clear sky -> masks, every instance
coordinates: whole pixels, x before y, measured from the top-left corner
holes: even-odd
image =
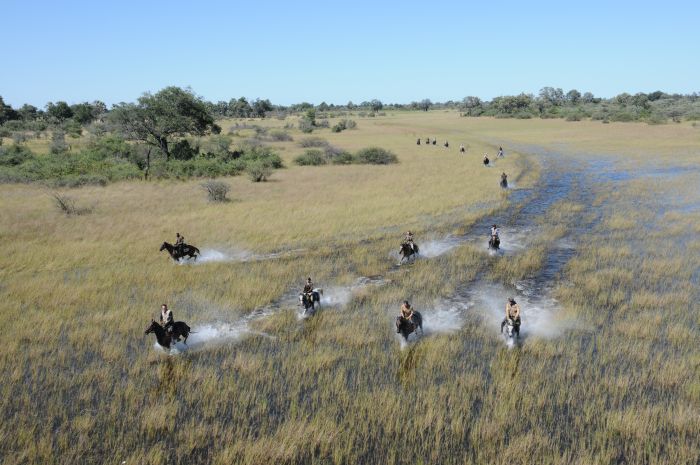
[[[700,1],[517,1],[364,1],[182,1],[138,0],[73,1],[1,0],[0,5],[0,95],[15,108],[26,102],[42,108],[48,101],[64,100],[73,103],[100,99],[108,104],[134,100],[145,91],[156,91],[168,85],[188,86],[208,100],[228,100],[232,97],[269,98],[273,103],[286,104],[304,101],[338,103],[376,99],[402,103],[428,98],[434,101],[456,100],[472,94],[484,98],[523,92],[536,93],[543,86],[574,88],[608,98],[621,92],[664,91],[686,93],[700,91]]]

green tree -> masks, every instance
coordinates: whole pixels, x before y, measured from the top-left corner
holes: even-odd
[[[229,115],[234,117],[243,118],[249,117],[254,111],[245,97],[241,97],[237,100],[233,99],[229,102]]]
[[[264,118],[267,112],[272,110],[272,105],[270,101],[266,99],[264,100],[256,99],[252,105],[252,113],[257,117]]]
[[[19,118],[19,114],[9,105],[5,104],[3,99],[0,95],[0,124],[7,122],[5,121],[15,120]]]
[[[39,114],[37,107],[29,104],[24,104],[18,111],[21,118],[25,121],[32,121],[38,118]]]
[[[123,103],[115,106],[109,115],[113,122],[127,139],[140,141],[159,148],[169,161],[171,153],[169,147],[169,143],[172,138],[190,135],[203,136],[209,133],[220,133],[220,128],[216,125],[203,100],[195,95],[191,91],[172,86],[164,89],[155,94],[146,93],[138,99],[138,104],[131,104]]]
[[[373,112],[377,112],[381,110],[383,108],[383,104],[380,100],[376,99],[374,99],[369,102],[370,107]]]
[[[578,90],[574,89],[573,89],[566,93],[566,100],[572,104],[577,104],[581,98],[581,94]]]
[[[424,99],[419,102],[418,106],[422,111],[426,111],[427,112],[433,104],[432,103],[430,99]]]
[[[483,103],[479,97],[471,96],[466,96],[462,101],[462,105],[466,113],[470,116],[478,116],[482,111]]]
[[[94,110],[91,104],[84,102],[85,103],[76,104],[70,107],[73,114],[73,119],[80,124],[83,125],[89,124],[91,122],[95,119]]]
[[[59,101],[55,103],[49,102],[46,106],[46,113],[49,117],[61,122],[65,121],[73,116],[73,112],[70,106],[64,101]]]

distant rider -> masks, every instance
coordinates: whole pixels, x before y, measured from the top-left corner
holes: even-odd
[[[501,176],[501,182],[503,185],[507,185],[507,175],[504,171]]]
[[[460,147],[459,151],[461,152],[459,153],[465,153],[465,148],[464,144],[461,144]]]
[[[490,161],[487,154],[485,154],[483,160],[484,165],[489,165]]]
[[[185,242],[184,241],[184,236],[181,236],[179,232],[176,235],[175,248],[180,255],[183,255]]]
[[[515,298],[510,297],[507,301],[506,308],[506,317],[503,321],[501,325],[501,333],[503,330],[503,328],[509,320],[513,322],[514,328],[516,335],[519,335],[519,331],[521,323],[520,312],[520,308],[514,299]]]
[[[492,239],[499,239],[499,230],[497,225],[495,224],[493,224],[491,230],[491,235]]]
[[[417,140],[417,145],[421,145],[421,140],[419,137]]]
[[[162,304],[161,308],[160,321],[164,328],[168,333],[172,334],[174,327],[174,319],[172,311],[168,308],[167,304]]]
[[[498,149],[497,157],[500,158],[504,156],[504,153],[502,147],[499,146],[499,151]]]

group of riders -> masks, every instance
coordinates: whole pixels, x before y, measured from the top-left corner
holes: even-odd
[[[512,323],[515,335],[519,335],[520,321],[520,307],[511,296],[507,299],[505,319],[501,322],[501,333],[506,324]],[[397,332],[400,332],[399,328],[402,322],[410,323],[414,328],[421,325],[416,319],[416,313],[408,301],[404,301],[397,317]],[[172,336],[174,325],[173,313],[164,302],[161,307],[160,322],[166,332]],[[401,244],[402,250],[406,247],[410,249],[412,253],[417,253],[417,246],[414,241],[414,234],[410,230],[405,233]],[[312,279],[308,277],[303,287],[302,294],[303,299],[308,299],[313,303],[314,285]],[[184,236],[177,232],[173,249],[181,256],[185,254],[186,245]],[[489,245],[496,244],[496,249],[501,240],[498,226],[494,223],[491,228]],[[507,187],[507,175],[504,171],[501,176],[501,186]],[[503,157],[503,149],[499,146],[498,157]],[[489,163],[488,155],[484,155],[484,165]],[[465,149],[463,143],[460,147],[460,152],[464,153]],[[437,139],[433,139],[431,144],[436,145]],[[430,138],[426,138],[426,144],[430,144]],[[417,144],[420,145],[422,139],[418,138]],[[449,147],[446,140],[444,146]]]

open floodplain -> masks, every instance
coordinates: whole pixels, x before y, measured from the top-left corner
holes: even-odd
[[[398,155],[398,165],[298,166],[291,161],[302,152],[299,130],[289,130],[295,141],[272,143],[286,163],[267,183],[252,183],[242,176],[229,178],[231,202],[209,203],[199,181],[133,181],[71,190],[68,194],[93,212],[69,218],[57,210],[46,190],[36,185],[0,185],[0,232],[5,250],[0,259],[2,346],[0,353],[0,463],[365,464],[700,464],[700,334],[698,313],[700,261],[700,128],[689,122],[671,125],[465,118],[454,112],[392,112],[375,118],[357,118],[357,129],[334,133],[327,129],[313,133],[346,150],[378,145]],[[164,301],[194,332],[186,346],[164,353],[144,331]],[[402,300],[408,300],[423,314],[425,336],[402,344],[392,325]],[[520,344],[508,346],[498,331],[508,296],[516,297],[524,312]],[[175,264],[157,248],[179,232],[203,251],[197,263]],[[321,309],[311,318],[300,319],[296,295],[309,275],[324,292]],[[398,266],[398,243],[410,228],[423,253],[415,262]],[[494,255],[487,250],[489,227],[495,222],[501,228],[502,250]],[[485,152],[493,159],[500,145],[506,152],[491,168],[481,164]],[[282,128],[286,121],[265,120],[246,123]],[[499,188],[500,172],[507,172],[512,188]],[[436,137],[438,145],[415,144]],[[223,121],[224,130],[241,121]]]

